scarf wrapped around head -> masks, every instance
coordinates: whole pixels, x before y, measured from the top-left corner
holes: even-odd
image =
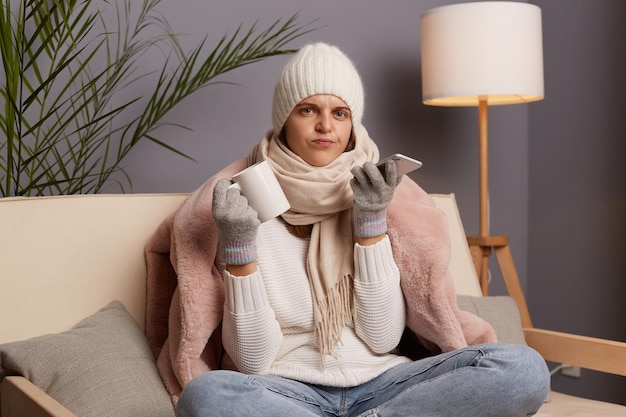
[[[288,223],[294,225],[313,225],[307,258],[307,269],[313,296],[315,331],[317,345],[322,355],[333,354],[334,347],[340,339],[342,330],[346,325],[352,325],[353,311],[353,251],[354,241],[352,227],[353,194],[350,184],[352,167],[362,164],[366,161],[378,161],[379,151],[363,126],[358,126],[355,131],[356,141],[355,148],[342,154],[327,166],[313,167],[286,147],[273,130],[269,131],[248,157],[248,163],[252,164],[261,160],[268,160],[292,207],[281,217]]]

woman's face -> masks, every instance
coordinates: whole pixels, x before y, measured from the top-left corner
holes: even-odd
[[[317,167],[322,167],[329,164],[345,151],[348,145],[352,129],[351,111],[344,101],[333,95],[315,95],[304,99],[292,110],[284,125],[285,139],[288,147],[310,165]]]

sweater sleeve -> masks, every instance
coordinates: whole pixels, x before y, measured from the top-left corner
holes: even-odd
[[[363,246],[356,244],[354,249],[355,269],[355,330],[358,336],[376,353],[380,354],[389,352],[397,346],[403,333],[406,323],[405,319],[406,309],[404,299],[400,285],[400,277],[398,268],[394,261],[389,238],[385,237],[382,241],[370,246]]]
[[[258,374],[267,369],[274,361],[282,342],[282,332],[268,301],[267,295],[260,272],[258,271],[248,276],[238,277],[225,272],[225,303],[222,333],[224,347],[240,371],[249,374]]]

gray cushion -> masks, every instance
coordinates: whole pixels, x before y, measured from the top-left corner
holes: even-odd
[[[146,339],[140,328],[121,303],[114,301],[91,316],[83,320],[72,329],[66,332],[41,336],[35,338],[0,345],[0,366],[4,374],[21,374],[45,391],[79,417],[116,417],[133,416],[174,417],[173,405],[158,373]]]
[[[457,302],[460,309],[466,311],[470,312],[482,318],[491,324],[494,328],[499,342],[507,343],[526,344],[525,340],[518,308],[514,300],[508,296],[499,296],[477,297],[462,295],[457,295]]]

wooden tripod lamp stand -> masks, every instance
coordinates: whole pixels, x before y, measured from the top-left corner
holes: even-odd
[[[512,280],[506,279],[512,274],[517,278],[506,236],[495,236],[490,234],[489,225],[488,148],[488,106],[533,102],[544,98],[541,9],[534,5],[518,2],[487,1],[474,3],[464,3],[434,8],[424,13],[421,18],[421,47],[423,102],[427,105],[444,106],[478,106],[479,138],[479,235],[467,236],[483,293],[488,296],[489,268],[489,258],[494,248],[507,288]],[[522,290],[508,288],[511,293]]]

